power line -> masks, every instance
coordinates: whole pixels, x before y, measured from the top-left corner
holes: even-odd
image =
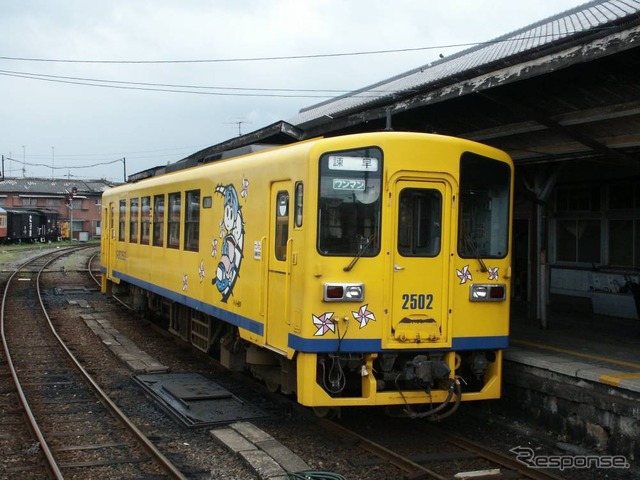
[[[22,76],[26,78],[41,79],[52,79],[111,84],[130,85],[153,87],[168,87],[186,89],[196,89],[223,90],[247,92],[307,92],[316,93],[341,94],[348,93],[352,90],[324,89],[303,89],[281,88],[241,87],[206,86],[198,85],[165,84],[161,83],[137,82],[99,79],[93,78],[73,77],[25,72],[4,70],[0,70],[0,74],[5,74],[8,76]],[[387,90],[371,90],[370,93],[390,93],[393,91]],[[226,95],[233,95],[229,93],[220,93]]]
[[[66,169],[64,170],[72,169],[91,168],[105,165],[109,165],[118,162],[122,162],[122,158],[115,160],[104,162],[96,163],[91,165],[87,165],[61,166],[55,166],[45,164],[37,163],[31,163],[5,156],[5,159],[11,161],[24,165],[34,167],[45,167],[51,169],[59,170]]]
[[[55,78],[46,78],[42,76],[26,74],[20,74],[0,73],[0,75],[4,76],[21,78],[66,84],[79,85],[126,90],[150,91],[168,93],[183,93],[200,95],[219,96],[266,97],[291,98],[330,98],[332,95],[300,95],[257,93],[236,93],[214,92],[187,90],[177,89],[159,88],[139,87],[128,85],[119,85],[95,83],[59,79]]]
[[[56,153],[56,159],[65,159],[70,160],[78,158],[86,159],[88,157],[98,157],[111,158],[117,156],[123,156],[139,158],[152,158],[158,156],[166,156],[180,154],[178,153],[169,153],[172,152],[188,151],[190,152],[207,147],[210,144],[202,144],[194,146],[175,147],[151,150],[129,151],[126,154],[121,152],[113,153],[91,153],[69,154]],[[50,154],[31,154],[30,158],[49,158]],[[150,154],[148,155],[136,155],[138,154]]]
[[[393,49],[317,54],[258,57],[247,57],[212,59],[196,59],[146,60],[97,60],[75,59],[56,59],[21,57],[0,56],[0,60],[54,63],[114,64],[180,64],[250,62],[273,61],[327,58],[375,55],[421,51],[441,49],[483,46],[501,43],[519,42],[527,40],[558,37],[557,32],[548,34],[513,36],[480,42],[472,42],[442,45]],[[592,28],[588,32],[596,32],[610,29],[611,27]],[[579,33],[566,31],[564,35],[568,36]]]
[[[321,54],[259,57],[249,57],[220,59],[162,60],[100,60],[52,59],[20,57],[0,56],[0,60],[60,63],[112,64],[177,64],[200,63],[221,63],[244,62],[273,61],[307,59],[328,58],[339,57],[373,55],[428,50],[442,48],[450,48],[477,45],[480,43],[474,42],[475,43],[451,44],[453,45],[408,48],[383,50]]]

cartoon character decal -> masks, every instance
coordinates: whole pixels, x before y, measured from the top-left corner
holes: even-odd
[[[226,303],[233,290],[238,278],[243,257],[244,235],[245,234],[243,216],[238,194],[232,183],[227,185],[218,185],[214,192],[224,197],[223,216],[220,222],[220,230],[221,246],[216,240],[212,240],[212,256],[216,256],[220,246],[221,254],[213,282],[222,296],[222,301]]]

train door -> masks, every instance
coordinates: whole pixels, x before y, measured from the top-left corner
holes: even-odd
[[[106,244],[107,244],[107,252],[106,256],[108,265],[107,266],[107,277],[113,281],[113,277],[112,270],[115,259],[116,243],[116,223],[115,214],[116,208],[114,203],[110,202],[108,205],[107,220],[108,224],[108,228],[106,233],[108,237]]]
[[[400,180],[395,183],[395,200],[394,223],[397,227],[392,244],[392,267],[391,338],[391,342],[427,343],[446,346],[450,345],[450,334],[447,322],[449,307],[448,285],[449,257],[449,235],[445,233],[450,231],[451,187],[446,181],[436,179],[423,181],[411,180]]]
[[[290,320],[288,312],[290,289],[290,259],[291,243],[290,234],[292,222],[291,205],[291,182],[277,182],[272,184],[270,198],[269,235],[267,256],[268,260],[267,301],[266,342],[268,347],[282,353],[286,351],[288,343],[288,336],[290,329]]]

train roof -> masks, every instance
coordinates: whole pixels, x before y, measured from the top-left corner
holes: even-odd
[[[7,208],[2,211],[6,213],[19,214],[29,213],[36,214],[46,214],[50,215],[52,214],[59,215],[58,211],[54,209],[41,208],[25,207],[13,207],[11,208]]]

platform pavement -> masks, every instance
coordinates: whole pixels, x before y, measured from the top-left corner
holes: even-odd
[[[126,364],[129,369],[135,373],[164,373],[169,371],[170,368],[160,363],[148,354],[139,348],[135,343],[115,329],[107,319],[98,314],[83,314],[79,316],[86,324],[119,359]]]
[[[549,315],[546,329],[541,329],[537,322],[526,319],[523,314],[513,313],[511,317],[510,347],[505,351],[505,360],[525,364],[581,379],[600,383],[626,390],[640,393],[640,321],[598,315],[582,314],[575,312],[554,312]]]
[[[232,452],[242,458],[245,463],[263,480],[287,480],[287,472],[302,472],[307,471],[311,468],[301,458],[261,429],[248,422],[237,422],[225,427],[211,430],[211,435]]]

